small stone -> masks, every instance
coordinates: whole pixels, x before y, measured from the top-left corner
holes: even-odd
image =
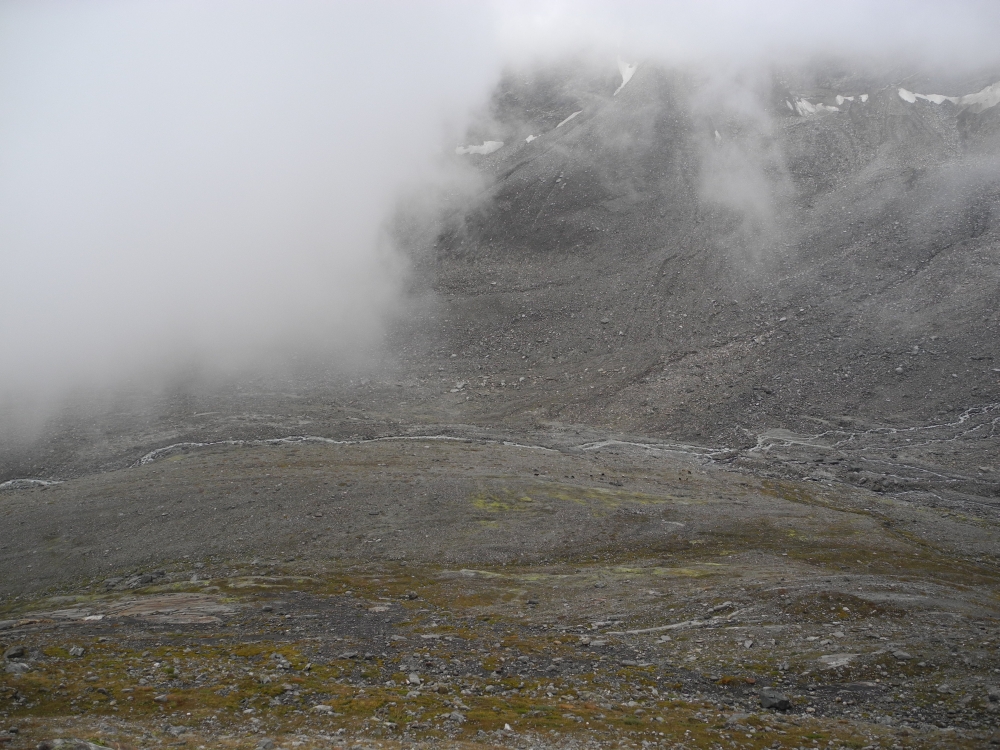
[[[263,738],[257,743],[256,750],[273,750],[275,744],[273,740],[267,737]]]
[[[6,664],[5,671],[8,674],[23,674],[32,670],[29,664],[22,662],[17,662],[13,661]]]
[[[81,657],[85,654],[85,649],[80,646],[72,646],[68,651],[69,655],[73,657]]]
[[[359,655],[357,651],[345,651],[337,658],[342,659],[355,659]]]
[[[418,673],[412,671],[408,676],[408,683],[414,685],[421,685],[421,679]]]
[[[22,659],[26,657],[26,648],[22,645],[13,645],[4,651],[3,657],[5,660]]]
[[[465,715],[458,711],[452,711],[448,716],[447,720],[452,721],[459,723],[465,723],[466,719]]]
[[[994,686],[990,686],[987,690],[988,699],[992,702],[996,702],[1000,701],[1000,688]]]
[[[334,713],[334,710],[332,706],[324,704],[319,704],[312,707],[312,711],[316,713],[322,713],[330,715]]]
[[[415,600],[419,598],[417,592],[413,591],[408,591],[405,596],[408,600]]]
[[[892,655],[897,659],[901,661],[909,660],[913,658],[910,654],[904,651],[900,650],[892,651]]]
[[[762,688],[759,695],[760,702],[763,708],[784,711],[791,709],[791,703],[788,697],[784,694],[772,688]]]
[[[160,695],[154,696],[153,700],[158,703],[165,703],[168,701],[168,697],[165,693]]]

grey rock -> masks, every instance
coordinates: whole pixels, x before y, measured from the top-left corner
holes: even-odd
[[[37,750],[111,750],[107,746],[101,745],[78,739],[53,739],[44,741],[37,745]]]
[[[988,698],[991,702],[995,702],[1000,701],[1000,687],[992,686],[987,687],[987,694]]]
[[[0,620],[0,631],[10,629],[16,626],[18,621],[14,620]]]
[[[18,644],[10,647],[4,652],[3,657],[6,660],[22,659],[26,657],[27,654],[25,646]]]
[[[759,695],[760,702],[763,708],[783,711],[791,709],[791,703],[788,697],[784,694],[772,688],[762,688]]]
[[[447,720],[452,721],[459,723],[465,723],[466,719],[465,715],[458,711],[452,711],[448,716]]]
[[[30,665],[24,662],[8,662],[5,666],[5,672],[8,674],[23,674],[31,671]]]
[[[85,649],[80,646],[72,646],[68,651],[69,655],[73,657],[82,657],[85,653]]]
[[[273,750],[275,744],[273,740],[265,737],[258,742],[256,746],[256,750]]]
[[[897,659],[901,661],[909,660],[913,658],[910,654],[904,651],[900,650],[892,651],[892,655]]]

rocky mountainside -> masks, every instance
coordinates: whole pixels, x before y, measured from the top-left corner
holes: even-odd
[[[451,214],[433,244],[415,248],[422,273],[444,299],[435,344],[447,370],[464,361],[455,373],[480,389],[479,419],[522,418],[602,426],[631,433],[739,449],[770,443],[807,442],[838,465],[837,448],[884,447],[891,432],[892,452],[910,451],[900,462],[961,466],[973,477],[966,490],[996,493],[994,432],[1000,389],[1000,266],[998,259],[1000,195],[1000,73],[955,81],[884,77],[819,68],[789,73],[709,77],[647,64],[627,67],[627,83],[609,67],[593,69],[582,63],[538,72],[510,72],[495,92],[490,113],[470,134],[468,143],[493,142],[493,152],[457,155],[486,174],[490,185],[467,209]],[[900,465],[899,481],[916,480]]]

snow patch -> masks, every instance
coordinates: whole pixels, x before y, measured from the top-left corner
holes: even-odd
[[[622,82],[612,95],[614,96],[622,90],[631,79],[637,69],[638,63],[630,64],[619,58],[617,61],[619,71],[622,77]]]
[[[530,143],[531,142],[537,138],[535,135],[530,134],[526,137],[525,141],[526,143]]]
[[[1000,82],[996,82],[978,92],[960,97],[957,103],[961,106],[966,107],[977,113],[1000,104]]]
[[[835,100],[837,105],[843,105],[845,101],[852,102],[855,100],[855,96],[850,96],[836,95]]]
[[[828,112],[840,112],[839,107],[818,103],[814,104],[803,98],[794,100],[794,110],[802,117]]]
[[[501,148],[505,143],[501,141],[486,141],[481,145],[477,146],[473,145],[467,146],[460,146],[456,148],[456,154],[462,155],[467,154],[475,154],[486,155],[494,152]]]
[[[583,112],[581,110],[574,112],[562,121],[556,126],[557,128],[561,127],[567,123],[572,120],[577,116]]]
[[[862,94],[860,97],[860,102],[865,103],[868,101],[869,95],[867,94]]]
[[[910,104],[914,103],[919,99],[940,105],[945,102],[949,102],[961,108],[967,108],[976,113],[1000,104],[1000,82],[996,82],[975,93],[959,96],[950,96],[938,94],[931,94],[927,95],[909,91],[903,88],[898,89],[899,97]]]
[[[717,142],[722,140],[722,136],[718,130],[714,130],[714,137]]]

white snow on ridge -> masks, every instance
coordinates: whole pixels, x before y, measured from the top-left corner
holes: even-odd
[[[537,138],[538,137],[532,134],[530,134],[526,137],[525,141],[526,143],[530,143],[531,142]]]
[[[794,106],[786,100],[786,104],[793,108],[799,115],[804,117],[825,112],[840,112],[839,107],[827,105],[820,103],[814,104],[803,98],[794,100]]]
[[[486,141],[481,145],[477,146],[473,145],[469,146],[462,146],[456,147],[456,154],[462,155],[465,154],[475,154],[486,155],[494,152],[501,148],[505,143],[501,141]]]
[[[962,108],[968,108],[977,113],[1000,104],[1000,82],[996,82],[975,93],[957,97],[938,94],[927,95],[913,92],[901,87],[898,90],[898,95],[905,101],[912,104],[919,99],[940,105],[947,101]]]
[[[638,67],[638,63],[629,64],[620,58],[617,61],[619,71],[622,77],[622,82],[612,95],[615,96],[628,84]]]
[[[582,110],[574,112],[562,121],[556,126],[557,128],[561,127],[573,119],[577,116],[583,112]]]
[[[804,98],[793,99],[792,101],[786,100],[786,105],[789,109],[803,117],[813,115],[829,112],[838,112],[843,111],[839,108],[846,102],[854,102],[856,98],[862,103],[866,103],[869,97],[868,94],[846,96],[837,94],[835,97],[836,106],[822,103],[813,103]]]
[[[1000,82],[997,82],[976,93],[963,96],[959,98],[959,105],[968,107],[977,113],[1000,104]]]

